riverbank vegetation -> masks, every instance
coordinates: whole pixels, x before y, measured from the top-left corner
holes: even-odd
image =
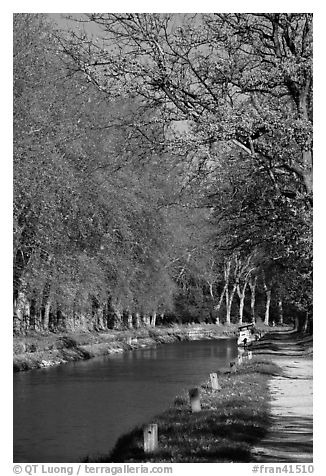
[[[56,334],[50,333],[41,336],[39,334],[17,337],[14,341],[14,371],[28,370],[56,365],[72,361],[85,360],[93,357],[150,347],[154,347],[159,344],[176,342],[186,340],[211,339],[227,337],[234,337],[236,333],[236,325],[226,328],[214,325],[186,326],[173,325],[169,327],[160,327],[153,329],[144,328],[125,330],[111,330],[107,332],[92,332]]]
[[[171,323],[219,323],[232,324],[263,319],[267,326],[274,321],[281,324],[297,317],[299,325],[308,329],[312,314],[312,14],[95,14],[72,20],[69,28],[61,29],[49,16],[38,14],[14,14],[14,334],[18,336],[34,334],[96,332],[150,329]],[[91,37],[87,29],[91,26],[98,36]]]
[[[90,455],[85,461],[90,462],[136,462],[188,463],[199,462],[252,462],[251,450],[258,441],[265,436],[270,425],[269,407],[271,402],[267,384],[272,375],[280,374],[280,369],[269,360],[259,357],[254,358],[238,367],[235,373],[226,370],[218,372],[220,390],[212,390],[208,382],[203,383],[200,388],[202,411],[197,413],[191,413],[188,394],[179,395],[175,400],[174,405],[162,414],[154,418],[151,422],[158,424],[158,434],[159,446],[155,453],[145,454],[143,448],[143,427],[136,428],[120,438],[110,455],[94,456]]]
[[[73,361],[86,360],[94,357],[151,347],[166,343],[170,343],[188,340],[211,339],[217,339],[231,337],[235,337],[237,333],[237,325],[233,324],[229,326],[217,326],[216,324],[182,325],[175,324],[170,326],[151,328],[142,327],[138,329],[118,330],[111,330],[104,332],[85,332],[45,333],[35,332],[15,337],[13,348],[14,353],[13,364],[14,372],[54,366]],[[270,328],[260,322],[257,327],[263,335]],[[273,329],[278,330],[277,325]],[[281,329],[286,328],[282,325]]]

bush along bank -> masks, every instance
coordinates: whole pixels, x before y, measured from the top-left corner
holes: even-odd
[[[173,405],[167,411],[153,419],[150,423],[156,425],[158,429],[158,445],[155,451],[144,453],[144,430],[147,425],[137,428],[120,438],[110,455],[103,456],[87,457],[83,462],[135,462],[171,462],[175,463],[212,462],[252,462],[251,450],[257,442],[265,436],[270,425],[270,396],[267,383],[271,376],[281,373],[280,368],[270,361],[259,357],[253,357],[253,359],[233,366],[231,370],[222,370],[217,373],[219,389],[213,390],[210,382],[205,382],[199,387],[201,411],[192,412],[189,395],[185,392],[176,398]]]
[[[228,326],[211,324],[202,325],[174,325],[169,327],[143,328],[135,330],[127,330],[102,332],[56,333],[36,333],[25,336],[15,336],[13,347],[14,352],[13,361],[13,371],[20,371],[48,367],[74,361],[89,359],[93,357],[155,346],[159,344],[190,340],[227,338],[235,337],[237,332],[237,325]],[[264,333],[268,331],[268,327],[261,324],[257,326]]]

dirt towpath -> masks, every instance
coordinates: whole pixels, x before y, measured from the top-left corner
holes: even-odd
[[[292,331],[268,333],[258,342],[254,344],[253,349],[254,354],[268,354],[276,364],[283,368],[282,376],[274,376],[268,384],[272,395],[271,410],[272,425],[268,434],[253,451],[254,460],[261,462],[289,462],[305,463],[312,462],[313,456],[313,383],[312,336],[301,336]]]

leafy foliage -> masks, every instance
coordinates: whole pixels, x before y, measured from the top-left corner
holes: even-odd
[[[238,311],[233,295],[239,297],[245,318],[249,318],[255,305],[262,315],[267,287],[285,306],[285,314],[311,311],[312,235],[312,18],[309,14],[90,14],[87,19],[101,27],[103,38],[91,40],[79,30],[64,32],[55,30],[43,14],[15,14],[14,19],[14,281],[15,327],[16,331],[83,326],[99,329],[127,324],[127,315],[135,315],[128,325],[139,324],[135,314],[175,316],[180,321],[214,321],[226,313],[226,320],[238,320]],[[252,286],[250,311],[247,283],[258,282],[255,300]]]

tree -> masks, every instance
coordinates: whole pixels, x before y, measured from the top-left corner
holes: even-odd
[[[262,299],[259,276],[264,272],[266,287],[273,280],[275,295],[282,296],[282,309],[294,304],[300,313],[311,312],[311,244],[312,198],[311,177],[312,135],[311,14],[174,14],[94,14],[87,17],[101,26],[106,41],[92,40],[76,31],[70,33],[54,32],[43,15],[17,14],[14,18],[14,281],[15,325],[18,330],[72,328],[80,325],[98,329],[132,327],[134,323],[155,324],[157,314],[180,311],[185,319],[210,319],[219,314],[224,299],[226,306],[226,321],[230,324],[235,292],[239,298],[239,318],[242,322],[248,285],[251,290],[251,317],[254,321],[256,300]]]
[[[256,266],[253,261],[254,259],[254,252],[244,259],[236,255],[237,265],[237,271],[236,275],[237,291],[239,299],[239,324],[242,324],[243,320],[243,314],[246,291],[248,284],[249,284],[252,273],[256,270]],[[253,305],[252,307],[252,313],[253,311]]]
[[[258,182],[264,191],[264,201],[259,208],[260,213],[252,213],[256,220],[251,228],[249,237],[239,233],[240,238],[251,247],[256,246],[254,239],[258,228],[258,240],[265,241],[264,250],[273,242],[273,258],[279,257],[279,245],[287,263],[294,263],[294,255],[299,257],[301,246],[305,247],[305,256],[311,254],[311,239],[308,235],[311,227],[312,181],[312,14],[258,14],[90,14],[87,19],[102,27],[103,37],[110,45],[109,49],[87,41],[88,49],[84,48],[86,38],[77,35],[62,43],[64,51],[75,62],[75,67],[81,71],[99,88],[114,97],[122,91],[130,93],[140,99],[140,109],[153,111],[153,121],[161,121],[165,126],[165,134],[157,142],[157,146],[171,149],[188,163],[192,172],[200,176],[222,168],[221,158],[227,151],[229,167],[234,169],[232,161],[237,157],[247,167],[249,162],[255,176],[249,183]],[[303,224],[306,231],[305,243],[295,232]],[[254,210],[256,197],[247,188],[246,194],[252,199],[249,212]],[[233,197],[234,205],[241,205],[243,197]],[[142,123],[139,127],[145,132],[149,124]],[[290,226],[276,227],[287,220]],[[268,233],[261,233],[267,223]]]
[[[145,307],[145,297],[152,295],[151,307],[157,306],[157,310],[171,306],[173,283],[167,271],[169,244],[173,244],[162,205],[173,194],[174,174],[168,186],[163,178],[171,165],[167,159],[164,166],[154,167],[155,158],[148,144],[144,145],[128,126],[107,128],[105,120],[114,120],[118,109],[120,118],[124,112],[126,124],[134,113],[128,101],[110,102],[80,74],[69,75],[51,28],[43,15],[17,14],[15,18],[14,39],[15,60],[14,65],[15,88],[14,93],[14,221],[15,228],[14,266],[15,329],[22,332],[32,327],[46,330],[84,325],[98,329],[107,328],[112,313],[114,327],[122,327],[122,311],[139,312]],[[150,169],[144,159],[145,150],[151,156]]]
[[[276,276],[274,287],[278,295],[282,294],[284,300],[289,302],[290,296],[293,303],[300,309],[300,293],[294,290],[293,283],[301,282],[298,291],[303,286],[307,289],[311,289],[312,249],[311,211],[304,200],[297,199],[295,205],[288,197],[280,197],[267,179],[256,170],[250,162],[241,160],[241,157],[232,157],[228,151],[225,157],[220,159],[224,170],[214,174],[207,198],[207,203],[212,207],[211,226],[216,228],[215,239],[215,245],[227,253],[239,252],[244,258],[253,254],[255,267],[252,278],[248,280],[251,290],[251,316],[255,319],[254,309],[256,296],[255,294],[258,276],[265,267],[272,267]],[[309,306],[307,300],[305,306]]]
[[[251,321],[254,325],[256,322],[255,306],[256,292],[257,279],[258,277],[256,273],[255,275],[251,275],[249,279],[249,283],[251,294],[251,300],[250,304],[251,314]]]
[[[312,14],[306,14],[132,14],[90,14],[87,18],[101,27],[108,50],[99,43],[92,43],[84,36],[73,35],[63,45],[64,50],[74,61],[76,66],[98,87],[114,97],[125,91],[143,99],[144,108],[155,108],[157,120],[162,120],[175,134],[169,134],[173,147],[189,151],[196,148],[204,161],[218,160],[211,150],[213,144],[219,141],[227,141],[250,158],[270,180],[278,194],[296,198],[302,195],[310,203],[312,196]],[[172,126],[181,121],[185,126],[177,130]]]

